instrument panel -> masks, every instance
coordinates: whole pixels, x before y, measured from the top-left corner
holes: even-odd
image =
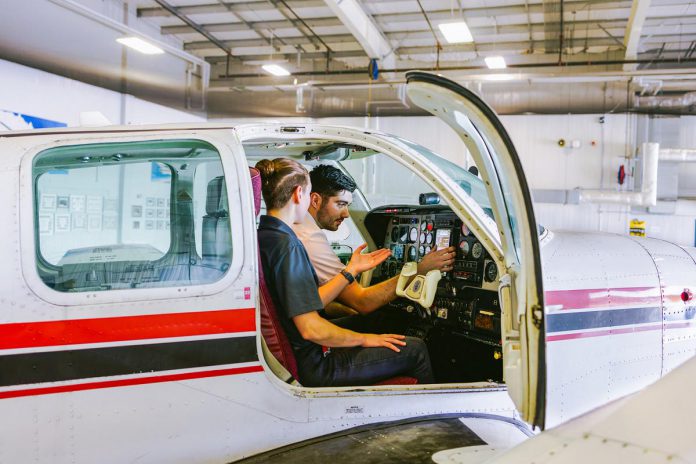
[[[443,276],[443,280],[454,280],[466,283],[471,286],[482,288],[490,287],[497,290],[498,269],[481,243],[471,232],[467,226],[448,209],[436,209],[429,207],[423,209],[411,207],[404,211],[394,208],[385,210],[396,214],[389,214],[380,235],[384,238],[380,246],[391,250],[392,256],[378,268],[378,279],[383,280],[399,274],[404,263],[409,262],[420,262],[426,255],[434,250],[454,246],[456,250],[454,269]]]
[[[372,211],[365,217],[365,224],[377,245],[391,250],[392,256],[377,268],[373,279],[382,281],[398,275],[406,261],[420,262],[432,250],[455,246],[456,252],[453,270],[442,274],[432,308],[426,309],[411,300],[401,298],[394,301],[389,305],[410,314],[421,322],[428,319],[432,323],[486,344],[498,346],[500,342],[500,309],[497,290],[499,283],[497,265],[477,238],[448,206],[387,206]]]

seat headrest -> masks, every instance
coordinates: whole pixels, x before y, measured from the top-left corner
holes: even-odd
[[[255,215],[258,216],[260,212],[261,208],[261,203],[262,193],[261,194],[262,187],[260,171],[257,168],[249,167],[253,191],[255,211]]]
[[[206,214],[215,217],[224,217],[228,216],[228,208],[227,195],[224,176],[218,176],[209,181],[207,188],[206,209]]]

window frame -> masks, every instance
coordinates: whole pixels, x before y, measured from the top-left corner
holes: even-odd
[[[240,277],[245,257],[244,247],[249,245],[244,241],[244,207],[247,202],[242,201],[241,194],[244,185],[240,180],[240,160],[244,155],[240,144],[232,131],[222,132],[177,131],[172,132],[149,134],[116,133],[92,135],[84,134],[34,146],[23,154],[20,165],[19,207],[20,223],[20,244],[22,273],[29,288],[40,298],[49,303],[61,306],[78,306],[169,299],[176,297],[197,297],[214,295],[224,290]],[[199,140],[213,146],[218,152],[227,186],[228,205],[241,205],[237,208],[229,208],[230,228],[233,247],[231,265],[221,279],[210,283],[190,285],[173,283],[169,286],[77,292],[62,292],[47,286],[39,275],[37,266],[40,257],[38,228],[35,227],[37,200],[34,195],[33,163],[38,154],[52,148],[87,144],[141,142],[155,142],[165,140]]]

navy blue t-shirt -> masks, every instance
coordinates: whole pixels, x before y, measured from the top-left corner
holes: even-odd
[[[313,311],[321,311],[323,307],[318,290],[318,279],[304,246],[289,226],[280,219],[266,215],[261,215],[258,229],[258,240],[262,267],[269,292],[278,312],[280,322],[296,355],[299,369],[310,366],[323,355],[321,345],[303,339],[291,318]]]

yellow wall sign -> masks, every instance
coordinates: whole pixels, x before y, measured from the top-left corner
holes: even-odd
[[[635,236],[646,237],[645,229],[646,231],[646,225],[645,221],[643,221],[636,219],[632,219],[629,224],[629,233],[631,236]]]

